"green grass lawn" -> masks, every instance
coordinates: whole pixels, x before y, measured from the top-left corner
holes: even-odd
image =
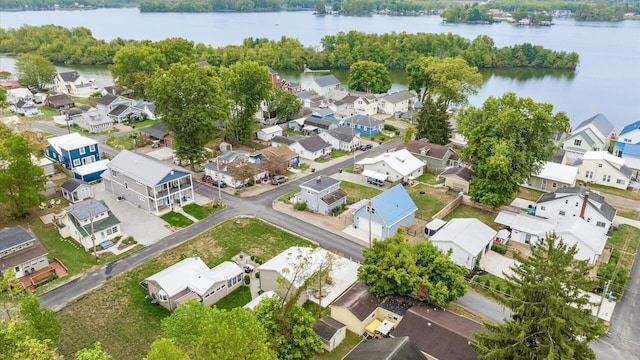
[[[340,185],[341,189],[345,191],[348,195],[347,200],[347,204],[352,204],[360,200],[365,199],[370,199],[383,192],[379,189],[346,181],[342,181]]]
[[[344,358],[350,351],[362,341],[362,337],[352,332],[346,331],[346,336],[342,343],[331,352],[325,352],[318,354],[314,356],[314,360],[340,360]]]
[[[214,306],[215,306],[221,309],[230,310],[237,307],[241,307],[247,304],[252,300],[250,288],[247,286],[241,286],[217,302]]]
[[[436,174],[426,172],[419,176],[416,180],[416,181],[427,184],[433,185],[444,182],[442,181],[444,180],[436,180]]]
[[[147,119],[143,121],[130,123],[126,124],[126,125],[134,127],[137,129],[138,129],[154,125],[155,124],[159,122],[157,120]]]
[[[604,248],[612,248],[617,249],[622,252],[621,254],[620,265],[624,268],[630,271],[634,261],[636,252],[640,241],[640,229],[627,225],[619,225],[617,230],[613,231],[612,235],[608,240]],[[629,239],[629,241],[626,250],[622,253],[626,240]]]
[[[139,283],[146,278],[187,257],[196,254],[203,259],[208,266],[212,267],[230,259],[241,251],[253,255],[268,259],[291,246],[314,246],[310,242],[256,219],[242,219],[226,222],[169,251],[150,261],[108,281],[98,290],[85,295],[60,311],[56,315],[62,326],[60,338],[56,344],[60,353],[71,359],[78,350],[90,346],[96,341],[100,341],[104,349],[116,360],[141,359],[148,352],[150,344],[159,336],[160,321],[170,313],[160,306],[151,306],[149,299],[145,298],[147,292]]]
[[[640,192],[635,192],[629,191],[625,189],[620,189],[602,185],[589,183],[587,187],[601,192],[607,194],[615,195],[634,200],[640,200]]]
[[[331,153],[330,157],[324,158],[319,158],[315,160],[316,162],[320,163],[324,163],[340,157],[346,156],[351,154],[350,152],[339,150],[333,149]]]
[[[497,215],[496,213],[489,212],[469,206],[464,205],[460,205],[449,214],[442,219],[447,221],[453,218],[476,218],[481,221],[488,226],[492,228],[496,227],[494,220]]]
[[[287,204],[290,204],[289,200],[296,194],[300,192],[300,190],[298,189],[293,191],[292,191],[278,198],[278,201],[283,202]],[[345,182],[341,183],[344,184],[344,183]]]
[[[42,115],[35,116],[26,118],[31,121],[42,121],[51,120],[55,116],[59,116],[60,112],[57,110],[47,106],[43,105],[37,107],[42,114]],[[23,115],[19,117],[23,118]]]
[[[318,314],[322,315],[319,317],[323,317],[329,315],[330,315],[330,309],[326,306],[321,308],[323,309],[319,313],[319,305],[314,302],[307,300],[302,306],[303,308],[313,315],[313,316],[317,321],[319,318]]]
[[[457,193],[448,191],[441,189],[437,189],[424,184],[419,184],[415,186],[406,186],[405,188],[418,208],[415,217],[419,219],[429,220],[448,203],[455,199]],[[424,194],[419,193],[424,191]]]
[[[199,220],[203,219],[212,214],[218,211],[219,208],[215,208],[212,206],[202,206],[194,203],[190,203],[192,204],[185,205],[182,209],[188,214],[194,217]]]
[[[173,226],[180,227],[185,227],[190,225],[194,222],[181,214],[173,211],[170,212],[161,216],[161,218],[169,224]]]
[[[516,197],[536,202],[544,192],[536,190],[523,187],[518,188],[520,189],[518,193],[513,197],[516,198]]]

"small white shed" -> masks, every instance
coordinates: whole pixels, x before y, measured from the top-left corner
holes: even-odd
[[[268,141],[272,140],[275,136],[282,136],[283,134],[283,130],[280,126],[276,125],[273,126],[261,129],[257,131],[257,137],[259,140]]]

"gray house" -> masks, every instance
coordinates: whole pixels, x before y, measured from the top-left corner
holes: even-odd
[[[328,76],[317,77],[311,84],[309,90],[323,96],[327,94],[330,91],[339,89],[341,84],[339,80],[333,75],[326,75]]]
[[[340,189],[340,181],[327,176],[319,176],[300,185],[301,192],[295,195],[294,200],[297,203],[302,202],[307,204],[307,209],[311,211],[327,215],[331,213],[337,206],[345,206],[347,199],[347,193]]]
[[[406,146],[406,149],[417,158],[423,161],[426,165],[428,170],[439,172],[446,168],[458,166],[460,160],[453,150],[453,144],[442,145],[429,143],[427,139],[423,138],[422,139],[409,141]]]
[[[73,204],[88,198],[92,198],[94,194],[92,186],[83,180],[79,179],[72,178],[64,182],[61,187],[63,197]]]
[[[170,211],[173,206],[193,202],[194,194],[191,174],[178,167],[145,155],[125,150],[121,152],[109,162],[108,169],[102,175],[106,189],[122,200],[127,200],[142,209],[156,215]]]
[[[8,268],[13,268],[16,274],[14,278],[20,278],[47,266],[48,265],[47,252],[37,239],[29,232],[19,226],[9,228],[0,229],[0,277]]]

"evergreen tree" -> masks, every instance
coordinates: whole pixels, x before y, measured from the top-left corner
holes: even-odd
[[[528,258],[517,257],[523,266],[513,268],[513,274],[506,276],[511,297],[498,297],[498,301],[511,310],[512,314],[503,324],[497,325],[484,323],[484,331],[474,334],[479,343],[473,345],[478,352],[480,359],[595,359],[595,355],[588,345],[591,341],[604,334],[603,327],[591,318],[591,305],[587,293],[581,290],[590,288],[590,280],[585,277],[590,267],[586,262],[573,259],[578,250],[576,246],[569,247],[553,232],[539,243]]]
[[[435,99],[429,95],[422,104],[422,108],[418,111],[416,130],[416,138],[425,138],[429,140],[429,142],[442,145],[446,145],[450,142],[452,130],[449,121],[449,115],[447,112],[447,105],[443,98]]]

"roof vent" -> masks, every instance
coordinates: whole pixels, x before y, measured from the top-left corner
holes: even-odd
[[[321,182],[321,178],[319,175],[316,179],[316,183],[320,183]]]

